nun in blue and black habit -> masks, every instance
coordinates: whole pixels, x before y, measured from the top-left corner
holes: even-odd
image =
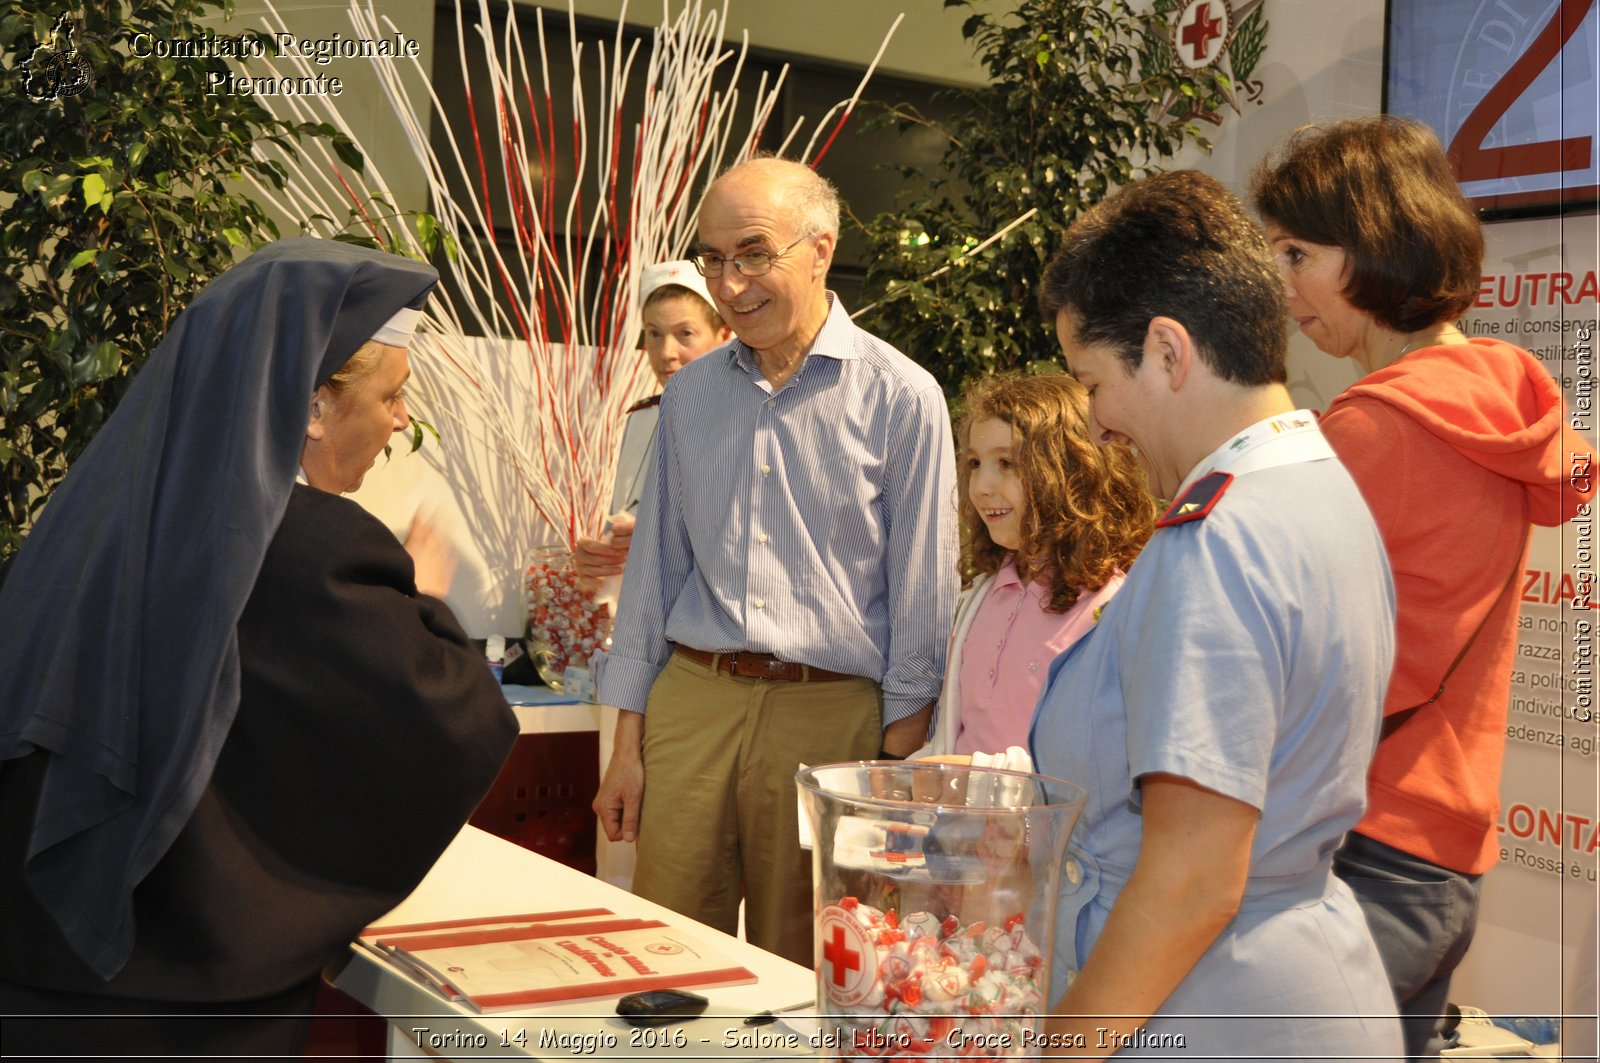
[[[429,265],[328,240],[288,239],[259,251],[212,282],[182,314],[104,428],[47,503],[0,590],[0,1015],[129,1015],[121,1020],[6,1020],[6,1054],[110,1051],[117,1055],[298,1054],[306,1021],[318,975],[356,933],[412,890],[490,786],[515,736],[514,719],[481,659],[444,603],[417,591],[411,558],[386,527],[337,493],[352,487],[405,418],[402,385],[410,326],[438,276]],[[159,1019],[162,1014],[261,1016],[254,1020]]]

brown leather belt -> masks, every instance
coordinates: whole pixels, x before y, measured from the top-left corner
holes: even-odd
[[[798,663],[780,660],[773,655],[748,651],[732,651],[724,653],[713,653],[682,645],[675,645],[675,652],[716,671],[741,677],[776,681],[799,682],[834,681],[859,678],[852,675],[838,673]]]

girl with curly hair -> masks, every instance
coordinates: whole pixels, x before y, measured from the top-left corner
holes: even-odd
[[[1026,747],[1031,716],[1052,659],[1089,631],[1152,531],[1156,508],[1136,459],[1123,447],[1097,445],[1089,436],[1086,389],[1068,375],[991,377],[969,388],[958,433],[963,578],[971,583],[959,602],[952,633],[947,672],[933,735],[919,757],[1000,753],[1013,746]]]

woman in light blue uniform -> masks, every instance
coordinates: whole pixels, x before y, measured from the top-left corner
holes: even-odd
[[[1091,389],[1091,433],[1101,442],[1134,447],[1158,496],[1175,500],[1096,629],[1055,662],[1032,727],[1033,756],[1041,772],[1082,783],[1091,794],[1064,872],[1053,969],[1052,1052],[1180,1058],[1392,1058],[1401,1048],[1393,998],[1358,904],[1331,870],[1331,854],[1364,809],[1366,775],[1393,656],[1393,592],[1381,541],[1360,495],[1307,411],[1295,410],[1286,390],[1283,298],[1266,245],[1233,197],[1208,177],[1181,171],[1132,185],[1077,222],[1046,272],[1040,304],[1056,325],[1070,371]]]

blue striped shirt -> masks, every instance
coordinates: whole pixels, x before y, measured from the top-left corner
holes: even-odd
[[[752,650],[828,670],[872,678],[883,687],[885,727],[938,698],[957,583],[954,451],[945,397],[931,375],[888,345],[855,326],[830,292],[831,310],[799,371],[775,392],[756,366],[753,351],[736,340],[688,364],[671,378],[663,395],[654,466],[645,488],[626,567],[612,648],[595,658],[600,701],[642,714],[651,687],[675,643],[713,652]]]

